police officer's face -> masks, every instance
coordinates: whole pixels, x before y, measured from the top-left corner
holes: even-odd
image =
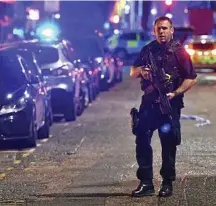
[[[174,30],[170,23],[168,22],[170,21],[165,20],[163,21],[158,21],[156,24],[154,28],[154,32],[156,37],[156,40],[160,43],[165,43],[169,42],[172,38],[173,36]]]

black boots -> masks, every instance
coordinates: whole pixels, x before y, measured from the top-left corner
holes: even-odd
[[[145,196],[152,195],[155,193],[154,186],[152,182],[152,181],[148,182],[140,182],[140,183],[137,188],[136,190],[132,191],[132,197],[141,197]]]
[[[163,181],[160,188],[159,192],[158,196],[159,194],[159,197],[168,197],[172,195],[173,190],[172,181],[168,180],[169,181],[164,180]]]
[[[155,192],[153,182],[151,181],[147,182],[140,182],[140,183],[137,188],[133,191],[132,192],[132,197],[142,197],[147,196],[154,195]],[[161,197],[168,197],[172,195],[173,190],[172,181],[168,180],[163,180],[162,184],[161,184],[158,196]]]

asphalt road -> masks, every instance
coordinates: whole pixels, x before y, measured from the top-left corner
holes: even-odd
[[[102,92],[94,103],[74,122],[69,123],[59,120],[53,126],[49,140],[38,141],[37,149],[24,149],[18,141],[11,144],[1,142],[0,151],[0,205],[104,205],[108,206],[129,205],[154,205],[199,206],[216,205],[216,139],[215,130],[216,112],[215,108],[216,96],[215,80],[209,80],[206,76],[215,76],[215,73],[199,73],[199,83],[185,95],[185,107],[181,113],[189,116],[194,115],[210,120],[211,124],[199,127],[195,125],[195,120],[189,119],[182,119],[182,145],[178,147],[177,162],[177,179],[174,185],[174,196],[167,198],[158,198],[156,192],[155,196],[135,199],[130,197],[131,192],[138,184],[135,175],[137,167],[135,157],[135,139],[130,130],[130,118],[129,114],[130,108],[134,106],[138,107],[142,93],[139,88],[139,81],[131,80],[128,75],[128,68],[125,68],[124,82],[117,85],[108,92]],[[161,150],[159,140],[156,132],[152,141],[154,152],[154,182],[157,191],[161,181],[159,174],[161,162]]]

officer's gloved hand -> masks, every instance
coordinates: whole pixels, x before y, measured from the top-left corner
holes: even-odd
[[[146,80],[151,80],[152,79],[151,76],[151,72],[149,68],[148,67],[144,67],[143,69],[142,67],[141,73],[142,77]]]

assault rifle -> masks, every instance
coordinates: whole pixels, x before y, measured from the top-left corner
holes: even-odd
[[[167,93],[165,85],[165,83],[164,79],[165,73],[163,68],[158,69],[157,65],[153,56],[152,52],[149,49],[149,61],[150,65],[147,65],[150,67],[151,73],[151,80],[153,85],[157,91],[159,95],[159,101],[160,107],[162,114],[165,114],[170,116],[171,117],[172,112],[172,108],[169,100],[166,94]]]

